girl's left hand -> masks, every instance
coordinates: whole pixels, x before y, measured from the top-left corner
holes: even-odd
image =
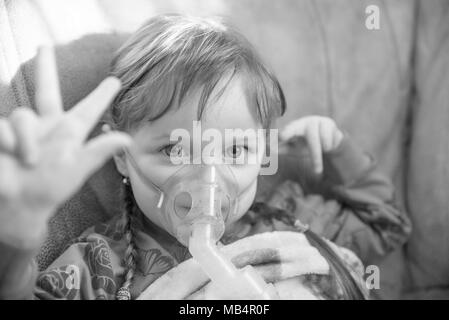
[[[329,152],[336,149],[340,144],[344,135],[333,120],[327,117],[317,116],[306,116],[293,121],[286,125],[280,134],[280,138],[285,141],[296,136],[301,136],[305,137],[311,151],[315,171],[317,174],[321,174],[323,170],[323,160],[322,156],[323,152]]]

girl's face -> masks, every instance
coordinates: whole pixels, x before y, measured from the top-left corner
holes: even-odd
[[[200,92],[198,91],[185,98],[179,109],[171,110],[167,112],[160,118],[145,124],[135,131],[133,135],[135,142],[130,151],[141,170],[156,186],[161,186],[176,172],[180,169],[180,165],[175,165],[170,159],[170,155],[176,143],[170,142],[170,135],[173,130],[178,129],[188,130],[193,140],[193,121],[197,120]],[[247,103],[242,83],[243,79],[236,74],[218,99],[214,99],[216,93],[220,91],[226,79],[217,85],[211,96],[210,102],[204,111],[201,120],[201,131],[211,128],[219,131],[222,137],[225,137],[225,129],[254,130],[255,132],[262,127]],[[116,156],[115,161],[118,169],[121,174],[130,178],[134,196],[141,211],[155,224],[164,229],[162,212],[157,208],[158,192],[144,183],[128,159],[124,156]],[[247,212],[253,201],[256,193],[257,179],[260,169],[260,161],[241,164],[229,164],[230,168],[236,178],[238,186],[238,209],[236,214],[228,219],[226,223],[227,228]],[[225,157],[241,157],[244,152],[247,157],[252,159],[257,158],[257,152],[264,152],[265,141],[255,141],[258,139],[244,139],[240,136],[236,136],[235,139],[212,140],[212,143],[220,143],[221,149]],[[183,146],[184,140],[176,146],[176,151],[183,147],[187,150],[194,150],[189,146]],[[190,144],[199,142],[190,140]],[[211,142],[207,141],[206,144],[210,147]]]

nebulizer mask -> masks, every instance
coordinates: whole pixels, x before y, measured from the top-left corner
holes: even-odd
[[[239,270],[218,250],[217,243],[224,233],[226,222],[238,212],[238,200],[239,186],[230,166],[223,164],[184,164],[161,186],[155,185],[142,171],[129,151],[126,151],[127,157],[142,181],[158,193],[158,207],[163,218],[164,227],[184,245],[187,246],[192,256],[201,266],[212,282],[209,292],[206,297],[210,299],[272,299],[277,297],[276,292],[273,285],[265,283],[262,277],[250,266]]]

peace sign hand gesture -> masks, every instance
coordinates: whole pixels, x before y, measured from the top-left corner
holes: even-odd
[[[49,47],[40,48],[37,56],[36,77],[36,102],[37,114],[29,108],[16,108],[9,118],[0,119],[0,241],[22,247],[34,246],[46,231],[47,221],[59,206],[77,191],[89,177],[96,170],[119,149],[129,146],[132,140],[127,134],[119,132],[109,132],[86,142],[86,138],[121,87],[117,78],[107,78],[89,95],[69,111],[64,112],[60,95],[53,49]]]

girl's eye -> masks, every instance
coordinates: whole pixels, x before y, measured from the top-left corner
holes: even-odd
[[[161,151],[162,152],[167,156],[170,157],[183,157],[184,155],[184,151],[181,145],[182,144],[171,144],[162,148]]]
[[[248,149],[247,148],[243,146],[239,146],[233,145],[233,146],[228,148],[226,152],[228,156],[232,157],[233,158],[237,158],[241,156],[242,152],[243,152]]]

